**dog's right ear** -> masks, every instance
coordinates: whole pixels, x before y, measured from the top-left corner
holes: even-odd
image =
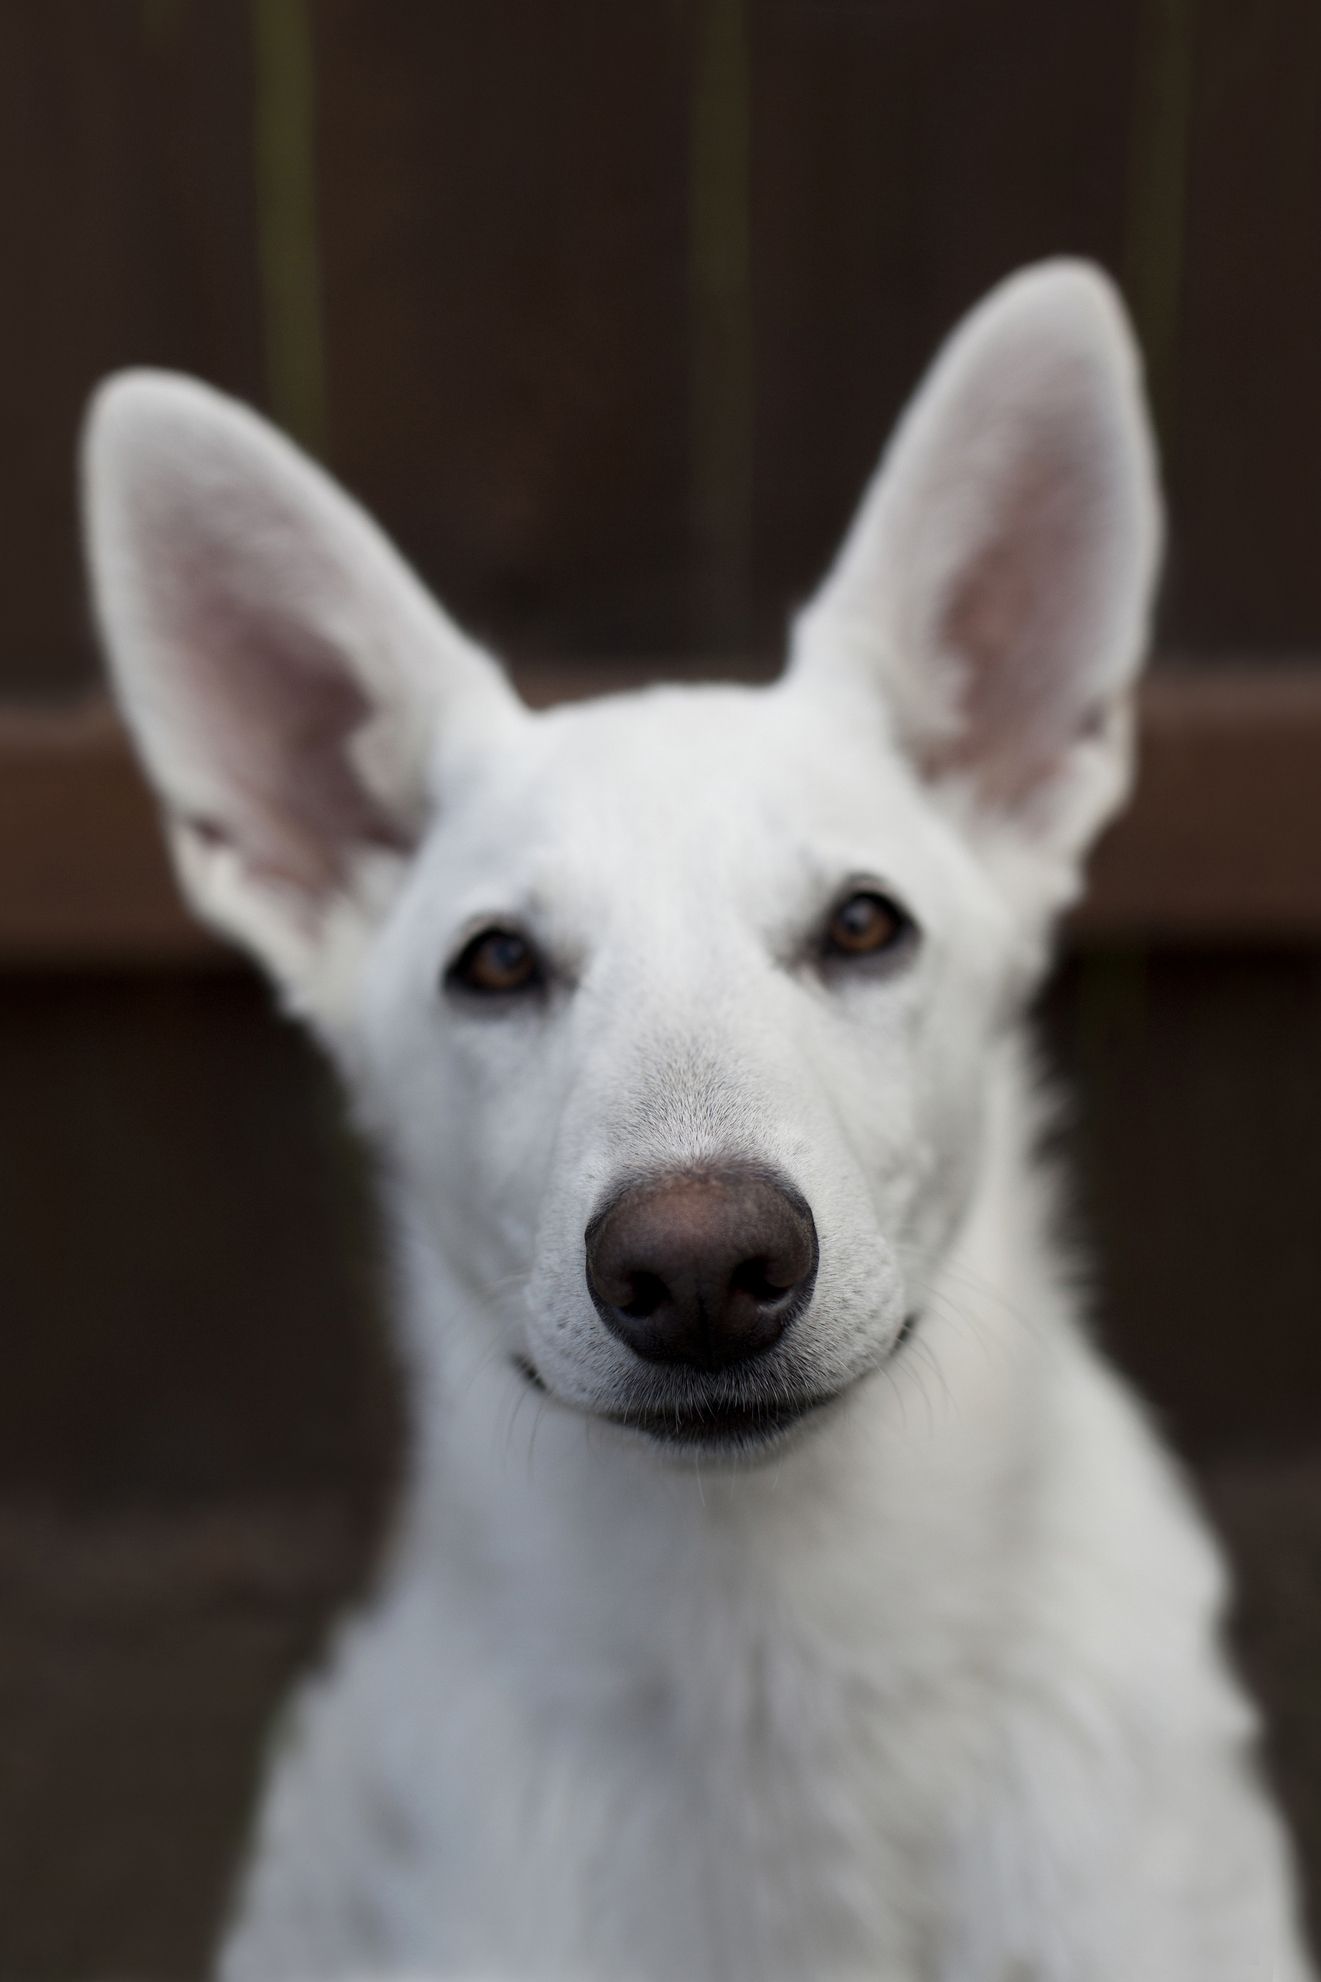
[[[1085,849],[1128,789],[1133,685],[1143,658],[1161,531],[1153,445],[1143,406],[1137,348],[1115,291],[1098,269],[1059,260],[1024,270],[997,289],[957,328],[904,416],[834,566],[797,625],[793,671],[806,685],[884,709],[897,742],[936,799],[947,806],[1026,907],[1052,912],[1073,898]]]
[[[523,710],[497,666],[452,625],[368,517],[298,450],[249,410],[189,378],[135,370],[111,377],[93,399],[84,436],[84,514],[96,610],[119,700],[164,808],[172,848],[184,889],[200,916],[259,956],[297,1009],[332,1030],[345,1013],[365,941],[386,906],[431,808],[429,777],[439,723],[478,735],[519,720]]]

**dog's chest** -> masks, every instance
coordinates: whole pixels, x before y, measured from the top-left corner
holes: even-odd
[[[949,1778],[941,1750],[952,1738],[918,1707],[896,1722],[879,1675],[831,1658],[809,1641],[735,1635],[694,1647],[689,1670],[665,1664],[584,1675],[581,1685],[508,1690],[492,1670],[469,1675],[465,1709],[438,1725],[433,1797],[409,1813],[428,1896],[417,1895],[435,1938],[426,1954],[450,1963],[501,1960],[510,1973],[655,1982],[696,1975],[775,1982],[814,1973],[917,1978],[938,1898],[930,1884],[934,1786]]]

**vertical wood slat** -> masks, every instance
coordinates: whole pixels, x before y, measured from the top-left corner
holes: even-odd
[[[1198,0],[1192,83],[1186,240],[1182,289],[1176,456],[1171,485],[1170,635],[1185,651],[1228,652],[1235,643],[1277,653],[1310,649],[1321,612],[1317,549],[1321,520],[1321,394],[1316,386],[1321,320],[1321,11],[1311,0]]]
[[[586,0],[535,9],[503,0],[479,8],[382,8],[362,0],[322,0],[317,12],[322,239],[336,466],[394,530],[458,614],[518,654],[576,645],[587,652],[693,645],[687,334],[689,326],[688,153],[693,7],[605,8]]]
[[[1142,0],[1134,80],[1134,106],[1128,161],[1126,234],[1122,270],[1125,292],[1145,353],[1147,389],[1164,455],[1170,462],[1176,444],[1173,427],[1176,399],[1193,72],[1198,0]]]
[[[750,624],[754,421],[754,331],[751,280],[750,148],[752,115],[748,0],[703,0],[699,8],[691,102],[690,213],[692,314],[690,328],[690,466],[696,571],[704,643],[734,647],[746,643]]]
[[[298,440],[318,454],[326,452],[328,429],[319,255],[315,147],[315,61],[309,0],[250,0],[253,35],[253,108],[257,222],[268,402],[273,416]]]
[[[931,4],[855,5],[842,0],[768,0],[757,12],[754,38],[753,257],[757,312],[756,645],[775,639],[784,611],[816,582],[897,414],[939,339],[991,284],[1023,262],[1058,253],[1090,254],[1114,271],[1123,265],[1126,227],[1126,173],[1138,26],[1138,0],[1061,7],[1052,0],[931,0]]]
[[[181,366],[251,398],[261,396],[263,378],[251,183],[247,10],[184,0],[17,0],[0,9],[0,240],[4,241],[6,282],[0,321],[0,540],[4,545],[4,582],[0,589],[0,695],[53,694],[84,686],[99,672],[92,654],[75,528],[74,443],[86,398],[96,380],[114,366],[145,362]]]

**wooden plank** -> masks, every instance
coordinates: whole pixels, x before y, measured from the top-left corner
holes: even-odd
[[[1147,685],[1142,702],[1142,773],[1137,802],[1100,848],[1087,905],[1075,924],[1081,941],[1317,941],[1321,927],[1321,670],[1242,670],[1211,675],[1159,674]],[[101,703],[69,713],[0,715],[0,964],[11,967],[176,966],[213,962],[225,954],[193,927],[176,899],[152,806],[114,717]],[[590,664],[524,670],[521,683],[532,701],[546,702],[677,672],[636,664],[607,671]],[[760,671],[742,663],[719,673],[750,675]]]
[[[382,7],[363,0],[319,0],[314,17],[321,219],[332,464],[427,572],[458,616],[514,651],[643,652],[700,645],[686,616],[692,587],[688,471],[688,92],[696,42],[692,0],[668,7],[604,7],[591,0],[528,7],[523,0],[490,0],[482,7]]]
[[[1316,384],[1321,312],[1321,7],[1292,0],[1198,0],[1192,69],[1191,140],[1174,422],[1166,450],[1173,526],[1168,568],[1166,624],[1170,643],[1190,652],[1315,651],[1318,635],[1317,533],[1321,509],[1321,398]]]
[[[1088,901],[1078,923],[1079,934],[1090,940],[1316,941],[1321,930],[1321,669],[1239,668],[1154,675],[1142,698],[1140,773],[1136,800],[1098,849]]]
[[[1053,0],[768,0],[756,10],[751,40],[753,83],[752,262],[756,315],[755,640],[765,644],[821,575],[891,427],[939,341],[992,284],[1026,261],[1063,252],[1093,256],[1118,272],[1126,261],[1129,123],[1138,53],[1139,0],[1059,5]]]
[[[0,718],[0,962],[76,969],[101,964],[187,964],[224,955],[190,923],[175,890],[151,800],[115,718],[104,705],[92,703],[69,714],[11,712]]]
[[[0,8],[0,240],[4,241],[5,305],[0,327],[0,535],[5,548],[0,605],[0,696],[66,694],[97,679],[77,546],[74,467],[75,435],[89,391],[107,370],[132,363],[166,364],[197,372],[246,397],[261,397],[262,372],[248,82],[249,9],[188,4],[186,0],[21,0]]]

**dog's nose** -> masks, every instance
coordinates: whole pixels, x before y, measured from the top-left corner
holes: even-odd
[[[760,1354],[776,1343],[808,1302],[817,1270],[818,1240],[810,1207],[791,1187],[755,1170],[716,1167],[660,1176],[634,1186],[612,1201],[586,1228],[586,1277],[593,1300],[608,1327],[643,1359],[715,1370]]]

